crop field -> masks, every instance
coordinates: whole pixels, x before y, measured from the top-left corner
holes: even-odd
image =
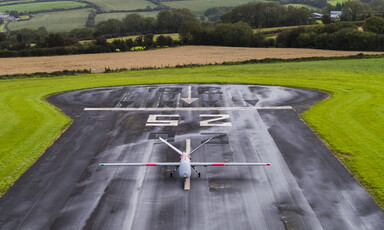
[[[148,7],[146,6],[150,6],[152,8],[156,7],[156,5],[148,1],[142,0],[128,0],[130,1],[122,0],[107,0],[109,1],[101,0],[88,0],[88,2],[94,3],[104,11],[117,10],[129,10],[144,9]]]
[[[382,130],[384,130],[384,80],[382,76],[384,58],[371,59],[316,61],[264,64],[256,64],[196,67],[192,68],[133,71],[105,74],[90,74],[75,76],[44,78],[31,78],[7,80],[2,80],[0,86],[0,147],[0,190],[2,194],[45,150],[72,121],[65,116],[55,107],[44,101],[46,96],[64,91],[96,87],[139,84],[182,83],[232,83],[278,85],[287,86],[319,89],[330,93],[331,98],[319,103],[303,114],[305,120],[326,142],[334,153],[377,200],[379,204],[384,205],[384,136]]]
[[[40,2],[23,4],[13,5],[0,6],[0,12],[15,10],[19,12],[23,12],[38,11],[42,10],[61,9],[68,9],[85,6],[87,5],[84,3],[77,2],[73,1],[55,1],[53,2]]]
[[[253,1],[247,0],[240,0],[236,1],[230,0],[187,0],[185,1],[173,1],[161,2],[165,5],[175,8],[187,8],[189,9],[197,15],[200,16],[204,15],[204,13],[208,8],[217,7],[225,7],[236,6],[247,3]]]
[[[127,68],[128,69],[134,68],[174,66],[188,64],[210,64],[234,61],[243,61],[253,59],[278,58],[285,59],[308,57],[332,57],[354,55],[359,53],[370,54],[384,54],[383,52],[340,51],[312,49],[280,48],[256,48],[234,47],[206,46],[183,46],[183,47],[149,50],[142,52],[129,52],[107,53],[93,54],[71,55],[57,56],[35,57],[11,58],[0,58],[0,75],[13,74],[43,72],[52,72],[56,71],[94,69],[104,70],[104,68],[117,69]]]
[[[96,24],[100,22],[101,21],[109,20],[110,19],[114,19],[121,20],[127,15],[132,13],[128,13],[124,12],[126,13],[108,13],[100,14],[96,15],[95,22]],[[143,16],[144,17],[151,17],[156,18],[159,12],[160,11],[151,11],[147,12],[137,12],[137,14],[139,14]]]
[[[9,22],[8,29],[12,31],[14,30],[18,30],[23,28],[36,29],[43,26],[50,32],[68,32],[72,30],[77,28],[81,28],[85,27],[85,24],[91,9],[81,9],[77,10],[63,11],[44,13],[36,14],[32,19],[25,21],[13,22]]]

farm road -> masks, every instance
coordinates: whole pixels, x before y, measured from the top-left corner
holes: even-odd
[[[96,54],[69,55],[65,56],[32,57],[14,58],[0,58],[0,75],[5,75],[29,73],[44,72],[50,72],[68,70],[78,70],[91,69],[96,72],[102,72],[105,68],[118,69],[125,68],[129,69],[133,68],[173,66],[185,64],[196,64],[219,63],[231,61],[243,61],[253,59],[278,58],[285,59],[307,57],[329,57],[355,55],[359,53],[370,54],[384,54],[384,52],[341,51],[322,50],[310,49],[278,48],[253,48],[231,47],[207,46],[185,46],[181,47],[143,51]]]

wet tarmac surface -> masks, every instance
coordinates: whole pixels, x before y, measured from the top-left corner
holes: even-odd
[[[384,214],[369,195],[330,152],[323,143],[300,118],[298,114],[316,102],[328,97],[322,92],[282,87],[235,85],[192,85],[161,85],[114,87],[74,91],[52,96],[48,100],[74,119],[73,123],[33,166],[18,180],[0,200],[0,229],[384,229]],[[157,139],[161,136],[180,149],[185,148],[187,138],[191,139],[192,150],[212,136],[218,136],[192,155],[192,161],[211,162],[271,162],[270,167],[196,167],[202,175],[192,174],[190,191],[183,191],[183,179],[177,176],[169,177],[172,167],[99,167],[100,162],[179,162],[179,155]]]

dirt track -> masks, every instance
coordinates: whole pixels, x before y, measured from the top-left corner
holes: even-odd
[[[11,58],[0,58],[0,75],[41,72],[50,72],[68,70],[76,70],[91,69],[97,72],[104,71],[104,68],[108,67],[112,69],[145,67],[152,66],[160,67],[165,66],[174,66],[178,64],[192,64],[221,63],[227,61],[240,61],[252,59],[277,58],[287,59],[292,58],[322,56],[341,56],[354,55],[359,53],[372,54],[384,54],[384,52],[339,51],[307,49],[281,48],[249,48],[229,47],[207,46],[186,46],[182,47],[144,51],[114,53],[59,56],[41,57]]]

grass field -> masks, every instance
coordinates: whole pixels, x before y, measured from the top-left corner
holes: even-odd
[[[337,3],[343,4],[341,3],[345,2],[349,0],[327,0],[327,3],[331,5],[336,6]]]
[[[87,0],[87,1],[95,4],[99,7],[104,11],[117,10],[128,10],[145,9],[148,5],[152,8],[156,7],[156,5],[148,1],[144,0],[128,0],[130,1],[124,0],[107,0],[109,1],[103,0]]]
[[[110,19],[114,19],[121,20],[127,15],[131,13],[103,13],[105,14],[100,14],[96,15],[95,22],[96,24],[100,22],[100,21],[104,21]],[[156,18],[159,11],[150,11],[148,12],[137,12],[137,14],[139,14],[143,16],[144,17],[151,17]]]
[[[60,92],[71,90],[105,86],[162,83],[236,83],[278,85],[311,88],[327,91],[333,96],[329,99],[321,102],[302,115],[305,120],[331,147],[333,151],[382,206],[384,205],[384,82],[383,74],[384,70],[384,57],[375,59],[343,60],[241,65],[223,66],[211,66],[195,68],[153,70],[125,72],[106,74],[99,74],[65,77],[2,80],[0,86],[0,147],[0,190],[2,194],[44,151],[72,121],[66,117],[57,109],[43,100],[46,96]]]
[[[305,4],[286,4],[288,5],[283,5],[287,7],[290,6],[299,8],[303,7],[314,10],[318,10],[319,8]]]
[[[84,28],[87,19],[91,9],[80,9],[78,10],[63,11],[44,13],[37,14],[31,19],[26,21],[12,22],[9,23],[8,28],[11,31],[17,30],[25,28],[33,29],[37,29],[43,26],[50,32],[67,32],[77,28]]]
[[[36,0],[21,0],[19,1],[0,1],[0,5],[6,5],[16,3],[22,3],[29,2],[33,2]]]
[[[87,4],[73,1],[55,1],[53,2],[40,2],[23,4],[13,5],[0,6],[0,12],[15,10],[19,12],[23,12],[38,11],[42,10],[61,9],[69,9],[84,6]]]
[[[208,8],[225,6],[226,7],[232,6],[236,6],[250,2],[252,2],[252,0],[239,0],[235,1],[231,0],[188,0],[184,1],[173,1],[161,2],[165,5],[175,8],[187,8],[189,9],[197,15],[200,16],[204,15],[204,13]]]

